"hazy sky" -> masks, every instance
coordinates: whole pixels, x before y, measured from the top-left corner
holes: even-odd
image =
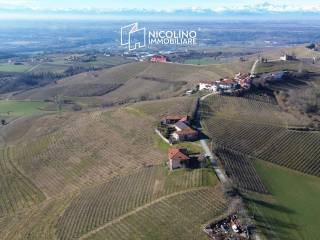
[[[288,9],[309,9],[315,6],[320,7],[320,0],[181,0],[110,0],[0,0],[0,7],[25,7],[37,9],[83,9],[87,8],[102,9],[110,9],[110,10],[126,8],[139,8],[163,10],[167,10],[189,8],[206,8],[210,9],[231,8],[240,8],[245,7],[248,5],[252,6],[265,4],[267,7],[270,3],[270,8],[275,7],[271,5],[284,6]]]

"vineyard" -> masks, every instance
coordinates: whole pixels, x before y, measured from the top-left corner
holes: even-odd
[[[89,235],[86,239],[103,240],[109,240],[117,239],[121,240],[132,239],[182,239],[207,239],[207,236],[202,232],[201,225],[214,218],[222,214],[227,208],[227,203],[220,191],[218,189],[210,188],[204,188],[170,196],[160,201],[157,201],[138,211],[120,220],[116,224],[112,224],[107,226],[93,235]]]
[[[0,150],[0,218],[8,214],[12,213],[21,208],[24,208],[40,202],[44,200],[44,196],[40,190],[36,188],[33,183],[22,174],[13,164],[10,159],[10,155],[11,149],[7,148],[8,149]]]
[[[124,110],[119,109],[102,112],[98,112],[82,113],[70,119],[56,132],[13,148],[11,156],[12,160],[46,195],[51,196],[80,189],[83,186],[99,183],[120,175],[126,174],[132,170],[145,166],[162,163],[166,158],[164,153],[154,147],[153,140],[153,132],[152,123],[148,119],[137,116]]]
[[[267,100],[259,101],[261,100],[255,100],[252,96],[247,98],[224,96],[219,95],[215,95],[206,99],[206,100],[202,105],[202,117],[205,118],[212,116],[217,117],[228,120],[239,121],[245,123],[251,123],[282,127],[293,126],[300,125],[300,121],[292,115],[288,113],[281,111],[280,107],[272,103],[268,103]],[[258,98],[265,98],[263,97],[255,97]]]
[[[270,141],[266,145],[257,155],[258,158],[289,168],[311,175],[320,176],[320,163],[319,165],[320,157],[320,136],[319,132],[305,132],[291,131],[287,131],[283,134],[280,134],[276,140]]]
[[[140,170],[134,174],[117,178],[108,183],[103,184],[99,186],[82,192],[77,198],[73,200],[71,204],[65,211],[63,215],[60,219],[57,226],[59,239],[68,239],[77,238],[88,232],[129,212],[140,206],[147,204],[159,198],[179,191],[206,186],[211,186],[215,184],[215,178],[212,171],[205,169],[201,169],[190,171],[181,170],[170,174],[167,169],[161,166],[156,166]]]
[[[247,156],[239,153],[228,149],[218,148],[215,151],[215,152],[219,158],[222,163],[227,175],[231,178],[235,185],[241,189],[252,191],[260,193],[269,193],[256,171],[254,167],[251,159]]]
[[[46,240],[52,240],[56,239],[55,226],[57,221],[59,217],[70,202],[69,196],[64,198],[54,199],[44,201],[36,206],[32,208],[25,209],[14,215],[8,215],[0,219],[0,239],[5,240],[39,240],[37,239]]]
[[[168,99],[137,103],[133,105],[130,109],[134,109],[137,113],[139,113],[143,115],[149,115],[151,116],[158,122],[161,117],[165,115],[169,115],[186,114],[190,116],[193,116],[194,112],[195,112],[197,103],[197,99],[196,98],[186,97],[178,97],[176,98],[172,98]]]
[[[231,168],[231,160],[238,165],[243,172],[250,171],[252,165],[244,164],[243,160],[248,158],[248,156],[267,161],[311,175],[320,176],[320,168],[319,164],[320,154],[320,133],[316,132],[296,131],[290,130],[286,127],[293,126],[299,126],[299,121],[289,114],[281,111],[277,105],[267,103],[246,98],[241,98],[215,95],[217,96],[210,97],[202,104],[201,113],[202,120],[207,134],[212,138],[214,146],[223,148],[233,152],[237,152],[239,156],[235,158],[228,156],[232,159],[225,163],[228,169],[234,169],[236,165]],[[243,186],[241,187],[256,189],[254,182],[248,181],[253,186]]]

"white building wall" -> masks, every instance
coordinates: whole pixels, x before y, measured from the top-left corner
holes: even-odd
[[[178,169],[176,168],[181,168],[182,166],[180,162],[181,161],[175,160],[170,159],[169,162],[169,166],[171,170]]]
[[[200,83],[199,86],[199,91],[206,90],[210,90],[212,85],[210,84],[204,83]]]

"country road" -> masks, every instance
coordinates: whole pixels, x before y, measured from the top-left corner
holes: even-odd
[[[260,60],[256,60],[253,65],[250,72],[252,76],[253,75],[255,74],[255,70],[257,65],[259,61]]]
[[[217,166],[217,162],[214,155],[210,149],[207,143],[206,139],[201,139],[200,142],[202,148],[207,156],[209,157],[212,164],[214,168],[214,170],[220,182],[224,185],[228,184],[229,182],[229,180],[227,176],[226,176],[224,172],[221,168]],[[262,240],[262,238],[259,232],[254,232],[252,236],[254,240]],[[260,60],[256,60],[253,65],[251,69],[251,75],[254,75],[255,73],[256,67],[259,61]],[[199,109],[198,107],[197,116],[198,114],[197,118],[199,119],[199,123],[200,123],[198,128],[201,132],[203,130],[201,125],[201,121],[199,113]],[[200,98],[200,103],[206,99],[208,97],[214,94],[215,93],[210,93]]]
[[[214,168],[214,170],[217,176],[221,183],[225,184],[228,183],[228,179],[227,177],[222,170],[217,166],[217,162],[213,154],[208,146],[207,142],[205,139],[201,139],[200,142],[202,148],[206,155],[207,156],[208,156]],[[216,93],[210,93],[200,98],[200,102],[205,100],[208,97],[215,94]],[[200,127],[199,126],[198,130],[202,131],[202,127]],[[201,126],[201,122],[200,121],[200,126]]]
[[[202,148],[205,152],[206,156],[208,156],[209,157],[211,162],[214,167],[214,170],[217,176],[221,183],[225,184],[228,183],[228,180],[223,171],[218,167],[217,166],[216,161],[214,157],[207,144],[206,140],[202,139],[201,141],[200,139],[200,143],[202,147]]]

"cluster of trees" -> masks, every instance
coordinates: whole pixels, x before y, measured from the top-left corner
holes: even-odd
[[[174,128],[162,123],[159,123],[157,126],[157,128],[165,138],[169,139],[171,134],[174,132]]]
[[[92,71],[100,70],[102,68],[97,68],[93,66],[70,66],[64,73],[64,77],[75,75],[83,72]]]
[[[320,49],[320,44],[311,43],[307,45],[306,48],[311,49],[317,51],[319,51]]]
[[[306,90],[302,91],[296,91],[294,90],[290,91],[286,94],[288,101],[289,104],[297,106],[300,109],[304,112],[310,114],[316,114],[320,112],[320,89],[318,88],[307,88]]]
[[[45,86],[46,85],[54,82],[62,78],[78,74],[83,72],[99,70],[93,66],[72,66],[62,73],[52,72],[46,72],[36,73],[30,72],[20,73],[4,74],[0,74],[0,93],[3,93],[28,89],[35,87]]]
[[[38,86],[43,86],[52,82],[60,78],[64,77],[64,74],[50,72],[47,72],[43,73],[28,73],[14,74],[9,76],[7,75],[1,75],[0,78],[0,93],[2,93],[21,90],[27,89]]]

